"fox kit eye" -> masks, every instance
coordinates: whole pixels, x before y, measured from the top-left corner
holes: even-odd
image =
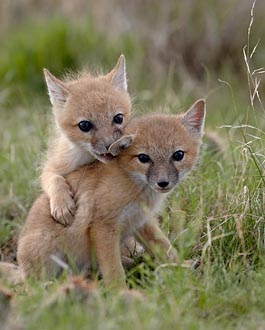
[[[142,163],[147,163],[151,161],[150,157],[148,155],[144,154],[140,154],[137,156],[139,161]]]
[[[118,124],[122,124],[123,120],[123,115],[122,114],[118,114],[116,115],[115,115],[113,119],[114,123]]]
[[[92,129],[93,125],[91,122],[87,121],[82,121],[78,123],[78,126],[80,130],[84,132],[88,132]]]
[[[174,161],[181,161],[183,159],[184,155],[184,151],[180,150],[179,150],[175,152],[172,157]]]

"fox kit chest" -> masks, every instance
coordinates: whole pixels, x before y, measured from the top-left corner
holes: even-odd
[[[124,238],[132,234],[140,228],[149,220],[153,217],[160,211],[162,204],[164,198],[159,194],[148,191],[147,194],[142,194],[141,198],[130,202],[123,207],[119,215],[118,220],[119,223],[123,229],[122,235]]]

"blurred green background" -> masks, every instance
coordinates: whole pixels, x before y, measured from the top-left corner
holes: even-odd
[[[9,0],[2,0],[0,6],[1,49],[0,58],[0,74],[1,102],[7,105],[21,102],[20,92],[32,103],[31,96],[44,97],[45,93],[42,68],[47,67],[57,76],[68,70],[79,70],[84,67],[108,69],[113,66],[120,53],[124,53],[127,59],[130,90],[141,104],[151,105],[164,104],[165,97],[169,102],[172,92],[174,96],[173,105],[182,106],[187,100],[209,95],[209,109],[213,109],[210,94],[223,93],[215,88],[221,88],[218,78],[226,81],[243,90],[241,97],[248,98],[246,72],[246,67],[243,56],[243,48],[248,42],[248,31],[252,1],[246,0],[222,0],[216,1],[204,0],[198,1],[192,0],[182,1],[164,0],[129,1],[115,0],[106,1],[28,0],[13,1]],[[264,40],[265,34],[264,18],[265,6],[264,1],[257,1],[254,12],[255,17],[250,40],[250,53],[258,40]],[[264,62],[264,42],[260,42],[258,49],[252,59],[252,69],[262,67]],[[224,109],[216,109],[215,103],[213,114]],[[259,88],[264,90],[264,84]]]

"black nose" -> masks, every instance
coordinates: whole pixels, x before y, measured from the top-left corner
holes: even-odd
[[[165,181],[162,181],[157,183],[159,187],[164,188],[168,186],[169,182]]]

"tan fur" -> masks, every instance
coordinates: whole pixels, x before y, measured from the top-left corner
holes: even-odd
[[[23,282],[24,280],[24,276],[22,270],[17,266],[11,263],[5,262],[0,262],[0,279],[3,279],[1,278],[8,280],[9,283],[15,285]]]
[[[179,182],[194,166],[197,160],[201,143],[201,139],[205,113],[205,106],[204,101],[200,100],[184,115],[163,115],[155,114],[139,118],[132,121],[128,128],[130,133],[134,135],[132,144],[126,149],[114,160],[110,164],[96,163],[84,166],[66,176],[72,190],[77,204],[77,212],[73,224],[69,227],[64,227],[53,221],[50,214],[49,200],[47,194],[42,194],[34,204],[20,235],[18,243],[18,263],[26,275],[30,275],[35,271],[40,275],[44,274],[53,275],[58,273],[59,267],[50,259],[51,255],[55,255],[66,261],[67,254],[81,268],[90,268],[93,259],[91,253],[95,251],[98,264],[106,285],[111,286],[125,287],[125,276],[121,261],[120,245],[128,237],[134,235],[149,251],[154,253],[158,246],[162,255],[172,261],[177,263],[177,254],[173,247],[160,229],[155,219],[163,204],[168,192],[175,188]],[[184,158],[180,161],[174,161],[172,155],[178,150],[184,150]],[[138,155],[144,153],[150,157],[150,163],[143,163],[139,161]],[[160,178],[170,181],[167,187],[163,188],[159,187]],[[122,146],[123,138],[119,142]]]
[[[63,224],[71,224],[76,207],[73,198],[72,192],[65,178],[66,175],[81,165],[88,164],[97,159],[107,163],[107,159],[104,155],[108,153],[108,147],[115,141],[121,137],[125,126],[130,116],[130,99],[127,90],[127,86],[125,66],[125,58],[121,56],[116,66],[111,72],[104,76],[94,77],[88,74],[82,74],[76,79],[63,82],[56,78],[46,70],[44,71],[51,102],[53,105],[53,112],[56,124],[55,131],[48,147],[46,158],[41,176],[41,182],[43,190],[48,194],[50,201],[51,213],[54,219]],[[83,132],[78,128],[78,123],[85,120],[91,122],[94,127],[88,132]],[[122,124],[117,124],[112,120],[116,114],[123,114],[123,120]]]

